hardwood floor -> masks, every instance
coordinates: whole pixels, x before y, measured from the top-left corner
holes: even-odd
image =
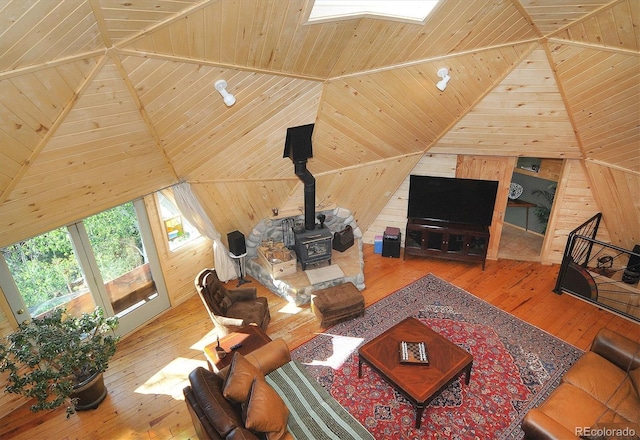
[[[0,421],[0,438],[31,439],[186,439],[197,438],[181,394],[188,373],[197,366],[206,366],[201,348],[215,340],[212,325],[198,297],[194,297],[146,325],[123,340],[104,377],[110,392],[98,410],[79,413],[66,420],[63,409],[46,413],[32,414],[26,405]],[[485,270],[478,264],[464,264],[441,260],[412,257],[406,259],[386,258],[373,253],[373,246],[365,244],[365,301],[367,306],[429,273],[433,274],[586,351],[599,328],[607,327],[640,342],[640,325],[568,295],[557,295],[552,292],[559,266],[544,266],[537,263],[512,260],[487,261]],[[248,285],[258,287],[260,295],[268,297],[272,319],[268,332],[272,338],[283,337],[292,349],[310,339],[321,330],[309,307],[294,308],[254,281]],[[228,287],[235,287],[236,281],[231,281]]]

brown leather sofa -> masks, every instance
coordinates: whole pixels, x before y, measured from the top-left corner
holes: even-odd
[[[246,407],[224,398],[223,389],[226,379],[234,365],[222,369],[219,373],[214,373],[204,368],[198,367],[189,374],[190,385],[184,388],[185,400],[198,436],[202,440],[212,439],[219,440],[261,440],[254,430],[246,429],[243,416],[246,420]],[[291,360],[289,349],[285,341],[281,339],[276,339],[243,357],[265,375],[273,371]],[[278,417],[276,405],[267,400],[260,405],[270,419]],[[278,438],[285,439],[293,439],[288,432]]]
[[[560,384],[539,407],[528,412],[523,421],[522,428],[527,439],[610,438],[594,436],[592,434],[611,433],[624,433],[611,429],[633,431],[636,435],[640,435],[640,344],[610,330],[602,329],[593,341],[590,351],[586,353],[567,371]]]

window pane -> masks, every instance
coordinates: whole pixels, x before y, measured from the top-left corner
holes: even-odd
[[[46,312],[62,305],[66,306],[70,313],[76,315],[93,310],[95,305],[82,272],[76,258],[67,228],[61,228],[4,248],[2,252],[19,292],[27,306],[32,317],[40,316]]]
[[[84,220],[84,224],[104,283],[111,281],[138,266],[146,262],[141,236],[137,224],[137,219],[132,202],[125,204],[97,214]]]
[[[110,301],[116,315],[121,316],[143,305],[147,302],[157,298],[157,292],[145,252],[133,202],[130,202],[98,214],[86,219],[84,223],[94,255]]]
[[[173,251],[185,244],[201,236],[200,232],[184,218],[179,210],[173,201],[173,192],[169,189],[158,193],[158,197],[161,216],[169,245],[169,249]]]

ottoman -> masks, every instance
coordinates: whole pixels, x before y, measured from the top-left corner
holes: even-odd
[[[320,321],[320,325],[325,328],[335,324],[355,317],[364,315],[364,298],[360,291],[351,283],[346,283],[313,292],[311,308]]]

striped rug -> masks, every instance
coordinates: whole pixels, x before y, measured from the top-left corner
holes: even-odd
[[[266,376],[267,381],[283,399],[290,412],[288,423],[288,431],[298,440],[373,440],[373,436],[339,404],[306,372],[304,367],[295,362],[291,361]]]

